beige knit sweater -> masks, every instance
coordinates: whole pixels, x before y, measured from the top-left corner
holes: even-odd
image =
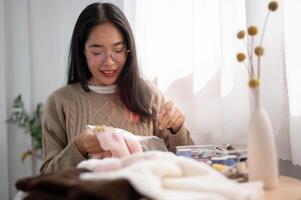
[[[174,151],[177,145],[188,145],[192,143],[188,130],[183,126],[177,133],[172,134],[170,130],[159,131],[158,126],[158,118],[144,122],[136,121],[134,116],[124,105],[121,101],[116,92],[112,94],[102,94],[94,92],[85,92],[79,83],[65,86],[55,91],[49,96],[44,109],[43,122],[43,160],[44,162],[40,170],[42,174],[55,171],[66,168],[74,167],[80,162],[86,159],[80,152],[74,142],[74,137],[82,132],[86,125],[104,125],[116,127],[124,129],[138,135],[155,135],[164,138],[166,144],[169,150]],[[164,103],[165,99],[163,95],[155,86],[151,85],[153,93],[151,103],[151,107],[152,113],[159,113],[161,108]]]

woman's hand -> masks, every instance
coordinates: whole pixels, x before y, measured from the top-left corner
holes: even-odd
[[[80,134],[75,137],[75,143],[82,155],[86,156],[88,153],[95,154],[102,152],[104,152],[103,151],[100,146],[99,142],[95,134],[91,130],[87,128]]]
[[[185,118],[183,114],[174,103],[175,102],[169,101],[163,105],[163,106],[159,114],[159,129],[161,130],[169,128],[171,129],[173,133],[175,133],[179,131],[185,120]]]

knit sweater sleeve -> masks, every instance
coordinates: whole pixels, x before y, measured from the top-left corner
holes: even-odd
[[[42,130],[43,159],[43,163],[40,169],[40,173],[47,173],[59,170],[76,166],[79,162],[86,159],[80,152],[77,148],[75,144],[73,138],[68,142],[66,131],[66,123],[64,107],[61,99],[56,95],[52,94],[48,99],[46,104],[44,108]]]
[[[152,112],[157,115],[153,118],[154,134],[158,136],[159,137],[163,138],[167,146],[169,151],[175,152],[176,150],[176,146],[187,145],[192,145],[193,143],[192,138],[191,140],[190,134],[188,130],[183,124],[181,128],[180,128],[178,132],[174,133],[170,130],[172,129],[159,130],[159,124],[158,117],[157,117],[166,101],[166,99],[163,93],[154,85],[150,83],[149,83],[152,93]]]

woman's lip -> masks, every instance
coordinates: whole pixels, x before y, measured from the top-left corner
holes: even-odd
[[[118,70],[101,70],[101,74],[102,72],[103,76],[108,77],[114,77],[117,71]]]

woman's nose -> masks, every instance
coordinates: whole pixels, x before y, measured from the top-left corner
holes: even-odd
[[[103,64],[110,66],[110,65],[114,64],[115,61],[113,60],[112,55],[113,54],[106,54],[104,59]]]

